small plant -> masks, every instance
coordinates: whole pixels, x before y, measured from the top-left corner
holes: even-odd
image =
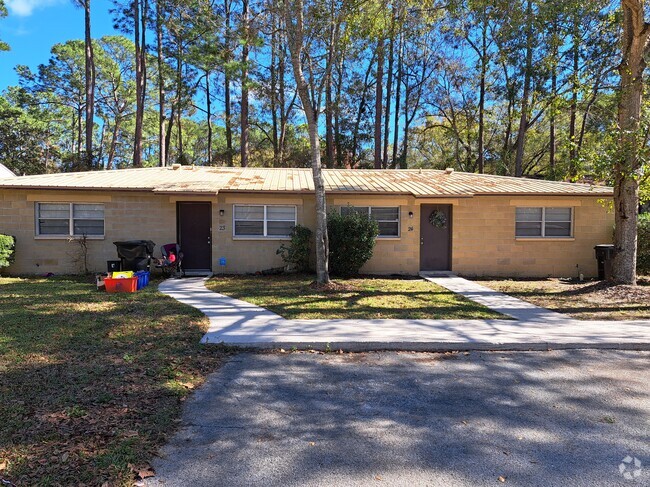
[[[0,269],[7,267],[12,264],[14,260],[15,248],[15,238],[11,236],[0,234]]]
[[[79,237],[73,237],[67,240],[71,243],[76,246],[76,250],[72,252],[72,259],[75,264],[82,270],[84,274],[90,274],[88,264],[89,242],[87,237],[85,234]]]
[[[304,226],[296,225],[292,230],[290,242],[288,246],[282,244],[275,254],[281,255],[282,259],[287,265],[288,270],[296,270],[299,272],[305,272],[309,270],[309,263],[312,231]]]
[[[334,211],[329,213],[327,220],[329,243],[329,262],[331,273],[342,276],[348,276],[358,274],[362,266],[372,257],[376,238],[379,232],[378,223],[367,215],[354,212],[344,214]]]

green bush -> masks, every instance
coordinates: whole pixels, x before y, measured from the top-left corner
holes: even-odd
[[[7,267],[14,261],[15,245],[15,238],[11,236],[0,234],[0,268]]]
[[[300,272],[305,272],[309,270],[310,247],[312,231],[304,226],[296,225],[292,230],[290,243],[286,247],[283,243],[275,253],[280,255],[289,268],[293,268]]]
[[[645,214],[640,216],[638,225],[637,264],[637,272],[642,273],[650,273],[650,214]]]
[[[372,257],[376,238],[379,232],[379,228],[377,222],[368,216],[352,211],[342,215],[338,212],[334,211],[329,213],[327,220],[329,243],[329,269],[334,275],[347,276],[358,274],[361,267]]]

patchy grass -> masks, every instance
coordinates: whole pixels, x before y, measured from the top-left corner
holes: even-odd
[[[579,281],[563,279],[517,280],[496,279],[476,281],[486,286],[540,306],[584,320],[621,320],[650,319],[650,276],[639,278],[637,287],[617,285],[602,281]]]
[[[139,472],[148,468],[147,462],[174,428],[183,399],[223,360],[224,351],[198,345],[208,321],[199,312],[157,292],[156,282],[136,294],[109,294],[97,292],[93,283],[80,277],[44,279],[0,278],[0,308],[2,312],[0,331],[0,481],[7,480],[19,485],[131,485]]]
[[[372,278],[368,277],[339,280],[326,289],[319,289],[312,285],[314,275],[290,275],[272,276],[226,276],[213,278],[206,284],[211,290],[264,307],[288,319],[486,319],[507,318],[480,305],[455,294],[427,281],[415,279]]]

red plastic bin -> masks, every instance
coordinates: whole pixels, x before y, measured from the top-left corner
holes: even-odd
[[[105,282],[106,291],[109,293],[133,293],[137,291],[138,277],[134,277],[130,278],[119,278],[115,279],[111,278],[105,278],[104,282]]]

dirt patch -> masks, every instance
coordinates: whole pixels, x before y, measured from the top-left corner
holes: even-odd
[[[565,279],[545,279],[533,280],[529,279],[515,280],[499,279],[480,281],[483,285],[532,303],[579,319],[594,320],[617,320],[650,319],[650,277],[640,277],[637,286],[619,285],[603,281],[581,281]]]

